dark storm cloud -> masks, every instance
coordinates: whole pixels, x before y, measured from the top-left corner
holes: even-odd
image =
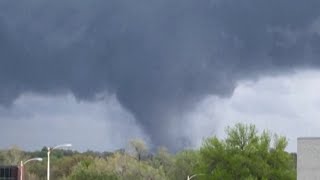
[[[172,148],[177,147],[177,139],[183,142],[183,137],[171,137],[172,133],[166,131],[179,131],[179,127],[172,127],[171,117],[192,108],[192,104],[208,94],[223,96],[231,95],[238,79],[252,78],[265,73],[287,71],[293,68],[318,66],[320,39],[320,1],[316,0],[241,0],[143,0],[139,1],[119,0],[94,0],[18,1],[1,0],[0,6],[0,101],[4,104],[9,104],[23,92],[54,93],[70,91],[78,98],[90,100],[98,93],[106,91],[115,93],[121,104],[131,112],[157,145],[166,145]]]

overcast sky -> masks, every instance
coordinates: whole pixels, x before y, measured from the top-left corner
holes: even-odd
[[[294,74],[272,77],[264,77],[256,81],[243,81],[239,83],[231,97],[225,98],[210,95],[197,104],[193,110],[175,118],[184,118],[187,123],[183,125],[185,136],[193,140],[192,147],[200,147],[203,138],[216,135],[222,138],[225,137],[224,129],[238,122],[255,124],[260,131],[266,129],[278,134],[286,136],[289,141],[288,151],[296,152],[296,143],[297,137],[306,136],[320,136],[320,111],[320,71],[300,71]],[[18,97],[10,108],[0,107],[1,135],[7,138],[6,141],[1,141],[0,146],[1,148],[17,145],[29,150],[39,149],[43,146],[69,142],[74,143],[74,148],[83,151],[89,149],[103,151],[109,151],[125,147],[128,140],[134,138],[140,138],[149,141],[147,136],[143,132],[132,115],[122,107],[113,95],[106,96],[101,100],[89,102],[85,101],[77,101],[72,94],[52,96],[39,95],[28,93]]]
[[[222,99],[214,96],[210,96],[203,101],[189,117],[192,125],[196,127],[193,134],[198,146],[201,145],[201,137],[207,137],[210,135],[216,135],[221,138],[225,138],[225,127],[233,125],[238,122],[256,125],[259,131],[266,130],[288,137],[289,143],[287,149],[292,152],[296,152],[297,137],[316,137],[320,136],[319,130],[320,126],[319,118],[320,114],[319,110],[320,106],[320,71],[309,70],[311,71],[301,71],[294,74],[274,77],[264,77],[256,81],[243,81],[239,83],[231,97]],[[216,118],[218,122],[214,121]]]
[[[37,0],[23,1],[1,0],[0,8],[0,135],[7,137],[11,140],[0,143],[1,148],[14,144],[29,149],[70,141],[79,149],[113,150],[124,146],[131,137],[140,137],[146,139],[151,146],[165,146],[174,151],[187,147],[196,147],[203,137],[215,134],[222,136],[225,127],[238,121],[255,123],[259,128],[266,128],[290,137],[290,149],[294,151],[296,136],[317,136],[317,98],[320,58],[320,0],[268,0],[262,1],[240,0],[143,0],[136,2],[129,0],[55,0]]]

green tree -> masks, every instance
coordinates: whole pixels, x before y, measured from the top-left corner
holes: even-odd
[[[113,156],[108,158],[107,161],[106,171],[113,172],[111,173],[116,174],[119,179],[120,180],[136,179],[147,180],[165,180],[167,179],[164,172],[163,173],[163,169],[158,169],[153,167],[146,161],[140,161],[133,157],[127,154],[115,153]]]
[[[148,148],[146,144],[143,140],[139,139],[134,139],[129,142],[129,150],[128,148],[129,153],[133,156],[139,161],[143,160],[144,159],[148,156]]]
[[[0,151],[0,164],[5,164],[6,159],[5,161],[6,158],[5,157],[5,151],[1,150]]]
[[[285,151],[287,145],[287,141],[285,137],[274,135],[266,131],[259,134],[255,126],[253,125],[236,124],[233,128],[229,127],[226,130],[227,138],[220,140],[216,137],[207,138],[200,150],[201,161],[199,171],[197,172],[206,174],[206,175],[198,178],[209,179],[223,179],[227,180],[238,179],[258,179],[256,180],[265,179],[295,179],[295,170],[293,160],[291,155]]]
[[[24,153],[19,147],[15,146],[14,146],[9,149],[2,151],[2,155],[4,158],[2,159],[3,163],[3,164],[10,165],[19,165],[21,160],[23,160],[27,158]]]
[[[198,168],[200,159],[199,152],[200,151],[190,150],[185,150],[176,154],[174,158],[174,167],[173,165],[172,170],[169,175],[169,176],[171,180],[185,180],[187,176],[192,175],[196,173],[196,169]]]
[[[96,158],[98,159],[90,160],[84,160],[78,163],[74,168],[71,174],[68,178],[64,178],[70,180],[91,180],[89,179],[96,180],[118,180],[118,179],[115,174],[110,173],[106,167],[107,167],[107,161],[101,158]]]
[[[168,151],[165,147],[162,147],[158,148],[157,152],[151,159],[151,164],[154,168],[163,170],[165,174],[169,175],[170,174],[171,174],[174,168],[174,156],[168,152]]]

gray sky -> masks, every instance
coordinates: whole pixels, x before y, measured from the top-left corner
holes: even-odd
[[[289,142],[287,150],[292,152],[296,152],[296,144],[297,137],[316,137],[320,136],[319,130],[320,126],[319,118],[320,114],[319,110],[320,104],[320,71],[310,70],[306,71],[299,71],[294,74],[274,77],[264,77],[256,81],[241,81],[230,98],[221,98],[214,96],[208,96],[205,100],[198,104],[197,108],[186,116],[190,122],[193,132],[190,136],[193,140],[196,146],[200,146],[202,142],[202,138],[212,135],[216,135],[221,138],[225,138],[225,128],[239,122],[242,123],[250,123],[256,125],[259,131],[266,130],[288,137]]]
[[[277,78],[281,77],[292,78],[296,77],[295,73],[305,72],[319,68],[320,26],[320,1],[316,0],[303,1],[299,0],[268,0],[262,1],[242,0],[180,0],[174,1],[168,0],[156,1],[144,0],[137,2],[126,0],[90,0],[61,0],[51,1],[35,0],[19,2],[8,0],[2,0],[0,4],[0,86],[1,122],[0,133],[8,131],[7,125],[11,124],[11,128],[16,127],[15,136],[19,132],[18,128],[28,122],[29,128],[40,129],[45,123],[53,127],[52,132],[57,132],[67,138],[78,132],[77,138],[84,138],[81,129],[86,126],[96,130],[90,133],[96,141],[87,140],[95,148],[101,140],[110,141],[107,128],[115,126],[122,127],[117,136],[120,140],[101,147],[119,147],[127,138],[139,134],[149,140],[152,145],[159,146],[164,145],[174,150],[193,145],[198,134],[187,131],[192,112],[205,113],[198,109],[210,99],[210,105],[220,103],[224,104],[230,101],[230,118],[240,110],[252,116],[278,113],[272,104],[260,101],[266,90],[273,91],[266,97],[271,100],[274,92],[281,93],[284,97],[282,81],[277,84],[265,84],[259,90],[259,85],[267,77]],[[233,104],[233,99],[244,87],[258,89],[251,99],[264,104],[260,106],[253,104],[249,107]],[[212,126],[202,132],[220,132],[227,122],[236,121],[221,116],[219,112],[213,112],[211,120]],[[43,144],[45,132],[33,130],[38,133],[36,144]],[[117,112],[109,112],[110,107],[119,107]],[[55,144],[59,136],[52,136],[51,142]],[[75,127],[66,134],[64,127]],[[101,109],[98,113],[90,113],[91,109]],[[208,121],[194,119],[196,124]],[[291,100],[295,101],[296,96],[290,96]],[[48,108],[42,109],[43,104],[47,104]],[[85,150],[85,144],[78,147]],[[244,107],[239,110],[233,106]],[[43,121],[37,120],[38,114]],[[289,117],[292,113],[284,112]],[[278,120],[284,123],[283,117]],[[255,117],[253,121],[260,122]],[[80,140],[69,139],[76,142]],[[132,128],[136,130],[127,131]]]
[[[286,136],[289,140],[288,151],[296,152],[296,139],[300,136],[320,136],[319,108],[320,104],[320,71],[309,70],[307,71],[299,71],[294,74],[272,77],[264,77],[256,81],[240,81],[232,96],[225,98],[220,98],[214,95],[209,95],[197,104],[193,110],[187,113],[181,114],[172,119],[183,118],[186,123],[178,126],[185,129],[179,132],[192,141],[192,147],[199,147],[204,138],[215,135],[221,138],[225,137],[224,129],[238,122],[255,124],[260,131],[266,129],[278,134]],[[9,147],[13,145],[19,145],[24,148],[30,150],[38,149],[45,145],[57,144],[67,142],[72,142],[75,148],[81,151],[91,149],[102,151],[116,149],[125,147],[128,140],[135,138],[142,138],[149,142],[148,137],[139,126],[133,116],[120,105],[115,96],[111,95],[97,101],[90,102],[84,101],[78,101],[70,94],[55,96],[38,95],[29,93],[18,98],[10,108],[0,108],[1,134],[8,139],[0,143],[0,147]]]
[[[141,138],[149,141],[142,132],[135,122],[134,117],[125,111],[117,101],[114,96],[110,96],[101,100],[92,102],[78,101],[70,94],[55,96],[47,96],[32,94],[29,93],[21,96],[15,100],[10,108],[0,108],[1,136],[6,137],[6,141],[0,142],[0,147],[9,147],[13,145],[17,145],[25,149],[32,150],[41,148],[44,146],[51,146],[63,143],[72,143],[75,149],[83,151],[88,150],[109,151],[124,148],[127,142],[132,138]]]

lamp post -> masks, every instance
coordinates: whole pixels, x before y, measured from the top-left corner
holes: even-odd
[[[47,148],[48,152],[47,150],[47,180],[50,180],[50,155],[51,151],[55,149],[67,147],[71,147],[73,145],[69,144],[63,144],[56,146],[52,148],[50,147]]]
[[[201,175],[205,175],[203,174],[195,174],[191,176],[187,176],[187,180],[190,180],[195,177]]]
[[[20,162],[20,180],[23,180],[23,169],[24,165],[31,161],[42,161],[43,159],[38,157],[36,158],[34,158],[26,160],[25,162],[21,161]]]

